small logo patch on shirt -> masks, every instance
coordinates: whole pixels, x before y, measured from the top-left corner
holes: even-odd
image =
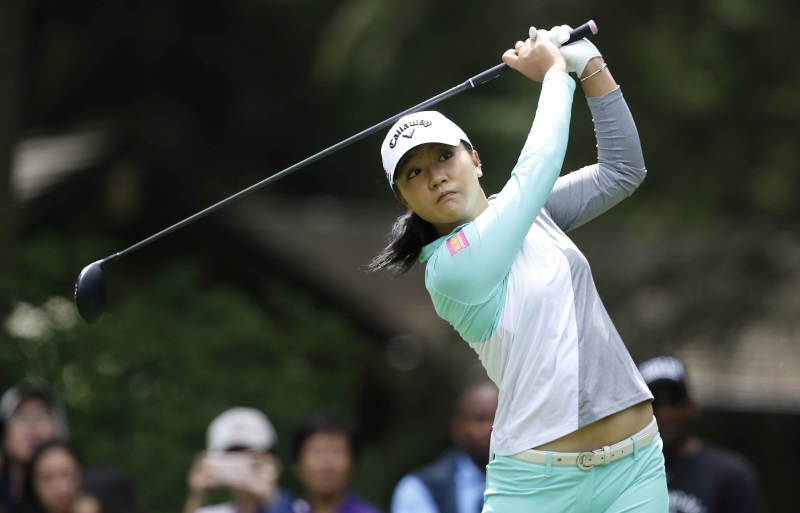
[[[451,256],[464,249],[470,246],[470,245],[462,229],[455,234],[447,240],[446,245],[451,255]]]

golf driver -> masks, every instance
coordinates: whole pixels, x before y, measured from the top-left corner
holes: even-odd
[[[107,290],[103,268],[124,256],[153,242],[259,189],[355,142],[375,133],[386,129],[402,117],[408,114],[426,109],[431,106],[466,90],[474,88],[495,78],[511,69],[504,62],[465,81],[465,82],[350,137],[245,189],[121,251],[87,265],[80,273],[76,281],[74,299],[76,307],[82,319],[88,323],[92,323],[99,318],[105,309],[107,298]],[[566,45],[598,32],[597,25],[592,20],[570,31],[570,38],[562,45]]]

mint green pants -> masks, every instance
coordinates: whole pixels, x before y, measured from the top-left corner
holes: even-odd
[[[496,456],[487,466],[487,483],[483,513],[616,513],[625,512],[648,513],[668,513],[669,505],[661,441],[659,437],[643,449],[639,449],[632,455],[605,465],[599,465],[585,471],[575,466],[569,467],[540,465],[518,460],[510,457]]]

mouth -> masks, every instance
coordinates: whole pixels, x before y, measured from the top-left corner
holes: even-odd
[[[437,203],[440,203],[456,194],[452,191],[445,191],[441,193],[437,199]]]

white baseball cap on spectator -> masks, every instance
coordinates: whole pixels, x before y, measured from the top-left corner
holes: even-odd
[[[207,449],[221,451],[236,449],[251,449],[265,452],[270,450],[277,441],[277,436],[273,426],[267,417],[257,409],[244,407],[234,407],[225,411],[212,421],[207,431]]]

